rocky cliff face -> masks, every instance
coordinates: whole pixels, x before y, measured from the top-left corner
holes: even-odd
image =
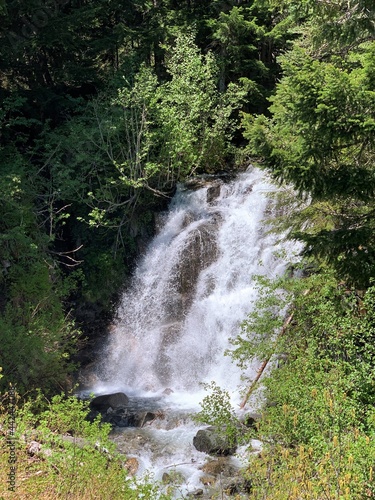
[[[180,255],[179,261],[173,273],[174,278],[173,283],[173,287],[176,292],[175,300],[171,305],[171,317],[174,318],[185,314],[187,310],[191,305],[194,295],[198,278],[201,272],[213,262],[218,256],[217,235],[221,218],[219,213],[213,211],[207,219],[202,221],[190,234],[187,242]],[[215,199],[219,196],[222,183],[220,180],[213,180],[207,181],[202,178],[198,181],[188,183],[189,189],[197,189],[203,187],[207,188],[206,195],[208,204],[213,203]],[[185,216],[184,225],[186,227],[194,221],[194,214],[188,212]]]
[[[205,187],[206,210],[203,219],[200,211],[186,210],[179,224],[179,231],[175,234],[184,233],[183,243],[174,254],[175,261],[158,260],[154,265],[162,267],[159,281],[166,281],[159,289],[157,280],[152,286],[146,282],[142,284],[142,277],[137,288],[143,289],[143,302],[153,294],[159,296],[159,307],[155,307],[152,301],[149,305],[145,304],[139,317],[145,316],[148,318],[140,320],[143,325],[142,329],[152,329],[156,326],[160,331],[160,346],[157,358],[153,362],[151,368],[159,374],[160,381],[168,385],[169,373],[169,365],[167,351],[169,346],[175,343],[179,338],[184,319],[193,302],[200,273],[216,260],[219,254],[217,239],[218,232],[221,221],[221,215],[214,207],[215,201],[220,196],[223,180],[211,178],[207,179],[200,178],[191,181],[183,188],[184,192],[189,193]],[[138,347],[138,336],[134,329],[134,325],[139,319],[132,317],[132,321],[118,323],[114,322],[112,328],[106,329],[109,336],[120,329],[128,340],[128,350],[140,352],[137,360],[141,355],[141,347]],[[154,216],[156,236],[162,232],[169,215],[165,212],[156,212]],[[124,312],[135,309],[137,298],[124,301]],[[95,368],[95,361],[93,362],[82,378],[87,379],[91,368]],[[165,269],[163,277],[163,266]]]
[[[178,263],[175,275],[176,287],[178,294],[180,304],[179,308],[182,314],[190,307],[194,294],[197,281],[200,273],[217,258],[218,250],[216,239],[218,228],[218,221],[214,219],[204,222],[191,233],[190,238],[181,255],[180,263]]]

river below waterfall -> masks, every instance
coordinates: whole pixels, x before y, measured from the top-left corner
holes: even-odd
[[[273,203],[268,194],[276,190],[259,169],[253,168],[228,182],[213,178],[195,189],[180,185],[168,211],[159,217],[159,230],[137,266],[131,285],[124,293],[114,326],[102,354],[102,358],[89,389],[96,394],[122,391],[147,409],[150,404],[158,417],[141,428],[116,428],[112,436],[120,451],[137,458],[139,465],[138,475],[153,474],[155,480],[161,480],[166,471],[179,481],[174,491],[175,498],[182,498],[189,492],[202,488],[206,494],[212,486],[202,484],[202,466],[209,456],[193,448],[192,440],[199,427],[193,423],[189,415],[200,409],[199,403],[206,394],[201,383],[214,381],[231,394],[233,407],[238,408],[240,401],[241,371],[224,353],[229,346],[228,339],[235,337],[240,331],[240,324],[252,309],[257,298],[257,290],[252,277],[259,274],[275,277],[281,274],[292,257],[292,243],[280,243],[264,221],[271,218],[274,210]],[[225,459],[233,470],[241,465],[241,455]],[[245,376],[252,379],[258,366],[249,366]]]

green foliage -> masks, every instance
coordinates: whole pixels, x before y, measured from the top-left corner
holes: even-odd
[[[235,84],[231,85],[225,93],[218,94],[217,85],[218,68],[214,56],[210,52],[203,56],[194,42],[194,37],[192,33],[182,34],[176,39],[175,46],[169,48],[166,64],[166,68],[171,78],[170,82],[166,82],[160,89],[160,120],[163,125],[161,135],[164,139],[164,147],[161,157],[164,164],[172,164],[182,177],[198,172],[207,171],[212,172],[223,167],[230,156],[230,142],[234,131],[233,112],[238,109],[245,95],[245,91]]]
[[[274,498],[319,498],[323,495],[330,499],[339,496],[350,499],[363,498],[363,491],[373,492],[372,467],[374,456],[373,436],[375,432],[373,407],[375,394],[374,364],[375,360],[374,339],[374,287],[370,288],[364,293],[348,288],[342,283],[338,283],[332,272],[326,271],[300,279],[285,279],[272,283],[262,281],[263,293],[255,311],[243,325],[243,331],[234,342],[235,348],[230,355],[244,367],[253,360],[271,357],[272,370],[263,380],[262,396],[265,400],[262,410],[262,418],[258,425],[259,437],[265,444],[260,459],[251,460],[247,473],[254,487],[250,498],[264,498],[264,494]],[[293,320],[281,330],[281,323],[276,318],[274,307],[280,300],[281,289],[284,295],[282,299],[293,303]],[[275,364],[282,353],[284,362]]]
[[[0,363],[3,369],[3,377],[0,388],[6,387],[9,383],[18,384],[20,392],[34,391],[36,387],[43,387],[46,391],[64,387],[68,375],[73,368],[69,360],[71,355],[75,350],[79,334],[71,320],[63,311],[62,301],[68,292],[63,284],[63,280],[48,252],[48,237],[40,228],[35,208],[32,201],[35,192],[34,171],[12,144],[0,149],[0,168],[1,172],[0,191],[0,260],[1,264],[0,287],[1,298],[0,305],[0,334],[1,340]],[[14,122],[8,118],[4,126],[14,126]],[[5,110],[7,103],[4,108],[4,115],[9,116],[10,109]],[[14,103],[13,112],[16,112],[18,104]]]
[[[263,276],[254,276],[254,284],[258,292],[258,298],[256,306],[253,311],[242,324],[242,333],[235,338],[230,340],[233,349],[228,350],[226,354],[231,356],[238,366],[242,368],[246,367],[250,359],[267,359],[273,354],[282,354],[284,347],[282,340],[278,338],[278,333],[281,329],[284,322],[282,314],[290,303],[292,299],[291,291],[287,292],[287,281],[283,279],[272,281]]]
[[[54,396],[50,402],[40,393],[35,400],[16,408],[15,439],[17,458],[17,495],[32,498],[64,498],[68,495],[72,498],[105,498],[126,499],[150,498],[161,499],[166,497],[160,493],[156,484],[142,483],[128,476],[124,466],[125,457],[117,454],[114,444],[108,438],[110,430],[109,424],[101,424],[98,419],[91,423],[87,420],[88,402],[83,402],[74,397]],[[7,462],[6,435],[1,435],[0,458],[1,468],[0,482],[6,484]],[[8,396],[6,392],[2,397],[0,420],[6,427]],[[31,461],[26,451],[32,441],[40,443],[40,451],[34,455]]]
[[[263,155],[275,178],[293,183],[300,192],[310,192],[313,198],[352,197],[359,201],[368,200],[373,191],[372,152],[369,146],[373,134],[372,119],[368,112],[374,97],[370,89],[364,86],[369,68],[367,64],[368,57],[361,57],[360,61],[361,67],[345,69],[334,64],[316,61],[304,50],[297,47],[283,61],[284,75],[270,109],[274,116],[268,125],[261,117],[250,123],[246,135],[254,149]],[[369,49],[363,49],[367,55]]]
[[[177,37],[175,45],[167,48],[166,70],[171,80],[160,85],[154,73],[150,68],[143,65],[133,78],[117,80],[119,87],[111,96],[103,95],[88,105],[85,116],[73,119],[66,125],[49,136],[49,146],[46,156],[54,187],[65,201],[78,200],[88,208],[86,217],[79,217],[94,228],[104,226],[110,228],[128,226],[135,210],[142,203],[147,204],[147,193],[166,197],[176,182],[196,171],[213,171],[224,166],[224,162],[230,153],[230,140],[234,131],[233,113],[239,106],[245,92],[235,85],[231,85],[226,93],[220,95],[216,88],[216,65],[212,54],[202,55],[189,34]]]
[[[262,163],[277,181],[290,183],[309,204],[301,207],[291,221],[290,235],[305,243],[305,254],[327,261],[336,268],[342,277],[361,287],[368,286],[374,264],[373,217],[373,196],[375,187],[373,144],[374,134],[374,95],[372,82],[374,45],[371,18],[373,8],[366,2],[295,2],[291,0],[282,3],[280,8],[284,15],[294,20],[295,25],[303,23],[300,30],[301,36],[292,49],[279,59],[283,70],[283,78],[277,86],[269,109],[272,117],[244,115],[244,135],[249,141],[249,152],[261,158]]]
[[[274,29],[283,30],[286,26],[291,30],[303,32],[307,29],[310,37],[309,42],[322,57],[333,53],[344,54],[349,50],[365,41],[373,40],[374,31],[373,16],[373,3],[369,0],[338,0],[334,2],[317,2],[313,0],[255,0],[256,7],[263,9],[269,9],[280,20]]]
[[[22,281],[14,281],[9,291],[9,302],[0,318],[1,336],[2,347],[0,357],[0,361],[4,371],[4,377],[0,382],[3,389],[10,382],[17,385],[21,393],[28,392],[32,393],[37,387],[42,387],[47,391],[54,391],[59,388],[65,387],[68,375],[74,368],[70,361],[71,356],[76,350],[80,334],[74,326],[72,321],[67,320],[62,310],[61,303],[54,288],[49,281],[48,268],[38,265],[30,266],[29,274],[25,272],[25,268],[19,267],[18,271],[22,270]]]
[[[250,15],[249,8],[239,7],[235,6],[227,13],[221,12],[218,19],[212,19],[208,21],[209,26],[213,29],[212,37],[220,58],[222,86],[226,85],[230,81],[235,81],[240,77],[246,76],[256,81],[264,81],[267,77],[268,69],[265,64],[256,57],[258,50],[258,46],[265,34],[265,30],[263,26],[258,26],[256,18]]]
[[[229,443],[236,443],[244,438],[240,422],[239,422],[231,405],[229,393],[218,386],[214,381],[209,384],[204,384],[203,387],[210,392],[202,401],[200,404],[202,408],[201,411],[194,415],[194,419],[198,422],[202,422],[216,427],[218,431],[222,431],[225,435]]]
[[[303,197],[310,196],[311,202],[307,223],[295,229],[291,235],[306,242],[306,253],[325,258],[337,268],[344,278],[349,278],[360,286],[368,285],[374,262],[373,243],[373,195],[375,187],[373,165],[374,161],[372,145],[374,130],[374,117],[370,110],[374,108],[374,95],[371,84],[373,44],[359,46],[357,51],[349,52],[347,59],[318,60],[305,49],[298,46],[283,59],[284,76],[278,87],[270,108],[273,118],[257,117],[246,117],[243,123],[252,152],[262,157],[263,164],[270,169],[272,176],[279,181],[291,183]],[[320,210],[322,201],[330,204],[328,216],[317,226],[311,212]]]

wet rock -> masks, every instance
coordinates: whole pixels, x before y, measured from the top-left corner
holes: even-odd
[[[144,411],[146,412],[141,412],[135,415],[135,426],[138,427],[143,427],[149,422],[151,422],[158,418],[158,414],[148,411]]]
[[[217,258],[218,250],[216,239],[218,222],[209,220],[199,225],[191,234],[189,241],[183,250],[179,262],[177,272],[178,280],[177,289],[185,303],[183,309],[184,311],[191,303],[192,298],[200,272],[208,266]]]
[[[203,489],[198,489],[192,492],[188,493],[187,497],[190,498],[194,498],[198,497],[203,496],[204,492]]]
[[[211,455],[220,455],[225,456],[234,454],[236,450],[236,445],[230,442],[229,438],[225,435],[225,428],[219,429],[212,426],[205,429],[199,430],[196,435],[193,439],[193,444],[195,448],[199,451],[204,452]]]
[[[159,379],[162,384],[169,384],[171,381],[170,372],[168,368],[169,362],[169,358],[167,353],[168,347],[177,341],[182,327],[182,322],[178,321],[174,321],[162,327],[162,341],[158,356],[152,368],[158,373]],[[172,304],[170,305],[168,314],[171,316],[181,314],[184,302],[181,297],[176,297]],[[171,389],[166,389],[162,394],[170,394],[170,393]]]
[[[208,186],[207,191],[206,200],[207,198],[207,203],[211,203],[216,199],[219,197],[221,190],[222,182],[218,181]]]
[[[213,175],[211,174],[204,174],[190,179],[186,181],[184,185],[187,189],[194,190],[198,190],[198,189],[224,182],[229,182],[234,177],[234,173],[224,172],[218,172]]]
[[[128,458],[124,465],[124,469],[127,470],[128,473],[133,476],[136,474],[139,468],[139,463],[137,459],[133,457],[132,458]]]
[[[261,419],[261,415],[262,414],[250,412],[252,413],[246,413],[243,417],[242,422],[246,427],[251,428],[255,430],[257,430],[257,425],[258,423]]]
[[[171,471],[170,473],[164,472],[162,476],[162,482],[165,484],[182,484],[185,480],[185,478],[183,474],[177,471]]]
[[[132,415],[128,415],[125,411],[125,413],[116,414],[111,414],[103,415],[102,417],[102,421],[106,423],[109,423],[114,426],[119,427],[128,427],[135,426],[134,423],[134,416]]]
[[[102,415],[103,422],[109,423],[117,427],[143,427],[147,424],[157,419],[163,419],[164,415],[162,411],[136,411],[132,409],[122,409],[120,408],[116,410],[109,410],[106,414]]]
[[[154,213],[154,230],[155,234],[159,234],[163,227],[167,218],[168,213],[166,212],[156,212],[158,213]]]
[[[190,212],[186,212],[183,218],[182,225],[182,229],[184,229],[189,226],[193,221],[194,223],[195,218],[194,214]]]
[[[191,190],[197,190],[202,188],[206,186],[209,181],[207,178],[201,177],[196,177],[185,181],[185,187]]]
[[[248,194],[252,192],[253,190],[253,185],[250,185],[246,188],[245,193],[246,194]]]
[[[117,451],[127,456],[132,455],[136,455],[138,456],[148,448],[148,442],[146,437],[139,430],[135,428],[125,434],[124,434],[122,429],[116,427],[111,434],[111,440],[115,443],[117,447]]]
[[[166,388],[162,393],[164,395],[169,395],[175,392],[170,388]]]
[[[106,395],[101,395],[94,398],[90,403],[91,408],[100,412],[106,411],[110,408],[115,409],[121,407],[126,407],[130,399],[123,393],[117,393]]]
[[[216,481],[216,479],[214,476],[208,475],[204,475],[199,479],[201,483],[205,485],[205,486],[209,485],[213,485]]]
[[[104,423],[109,423],[114,427],[142,427],[155,420],[160,420],[165,418],[165,412],[160,407],[160,403],[161,397],[138,398],[132,397],[128,398],[126,395],[122,395],[126,397],[117,399],[113,404],[118,402],[127,403],[117,407],[108,406],[107,401],[103,403],[102,402],[94,408],[100,408],[100,411],[96,409],[92,409],[88,416],[88,420],[92,421],[100,414]]]
[[[208,462],[201,467],[201,470],[207,474],[216,476],[222,474],[225,476],[232,476],[236,471],[235,467],[228,463],[226,458],[221,457],[216,460],[212,460]]]
[[[163,339],[163,345],[169,345],[177,341],[181,331],[181,321],[185,316],[193,301],[198,280],[200,273],[216,260],[219,254],[217,239],[217,235],[220,224],[220,217],[215,213],[211,218],[200,222],[198,226],[191,228],[179,256],[179,258],[171,271],[170,291],[171,291],[165,304],[165,321]],[[168,357],[166,357],[163,350],[161,350],[161,357],[157,360],[157,364],[168,367]],[[168,374],[164,370],[161,374],[161,383],[167,385],[170,381]]]
[[[248,495],[251,491],[252,487],[251,481],[240,476],[230,478],[222,480],[222,488],[224,492],[228,495],[232,495],[244,493]]]

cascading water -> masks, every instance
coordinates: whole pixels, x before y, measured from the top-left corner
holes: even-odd
[[[98,372],[98,381],[92,389],[96,393],[122,391],[131,396],[160,396],[167,387],[174,391],[163,400],[171,415],[174,408],[196,409],[204,394],[201,383],[214,381],[232,395],[232,404],[238,404],[241,372],[224,353],[229,346],[228,339],[235,337],[240,331],[240,324],[253,307],[258,295],[253,276],[259,274],[275,277],[284,271],[287,259],[276,256],[286,252],[289,260],[291,255],[291,244],[277,243],[276,235],[270,234],[264,220],[272,216],[272,203],[266,194],[276,190],[260,170],[253,168],[230,182],[214,180],[195,190],[180,186],[167,214],[163,215],[163,224],[138,266],[131,285],[123,296],[115,328],[103,353],[103,361]],[[143,446],[143,451],[124,448],[128,455],[134,453],[143,464],[141,470],[152,469],[159,479],[162,471],[172,463],[191,461],[199,463],[203,456],[192,447],[192,438],[197,429],[193,424],[182,420],[170,432],[145,429],[148,442],[159,440],[159,449],[153,445]],[[198,472],[188,468],[184,474],[194,486],[200,483],[192,479]],[[257,367],[249,367],[249,376],[255,373]],[[131,441],[129,432],[140,432],[128,430],[126,443]]]
[[[264,223],[270,203],[267,193],[275,189],[258,169],[253,169],[231,182],[207,186],[194,191],[180,187],[171,205],[162,228],[153,241],[137,269],[130,289],[124,293],[115,330],[111,334],[110,341],[105,354],[100,377],[104,383],[99,389],[107,387],[133,394],[157,393],[168,387],[190,401],[200,389],[200,383],[214,380],[222,387],[235,393],[240,382],[240,370],[223,354],[228,345],[228,339],[238,334],[240,323],[253,306],[257,293],[253,280],[253,274],[278,275],[285,268],[285,261],[275,256],[275,251],[280,250],[275,235],[269,235]],[[208,203],[210,190],[216,190],[217,198]]]

